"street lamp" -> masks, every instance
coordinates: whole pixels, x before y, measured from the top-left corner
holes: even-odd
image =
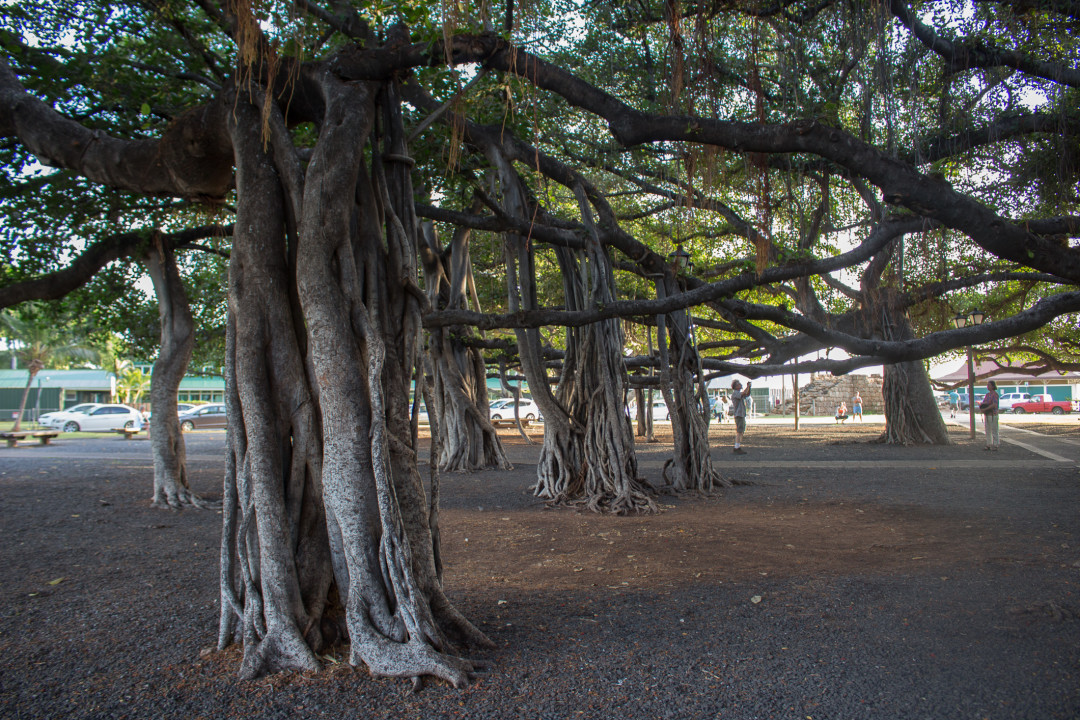
[[[974,377],[973,354],[972,346],[968,345],[966,349],[967,361],[969,412],[969,424],[970,436],[973,440],[976,436],[974,400]],[[984,312],[976,308],[966,315],[959,313],[953,318],[954,326],[959,329],[969,325],[981,325],[985,318]]]
[[[679,271],[685,270],[689,267],[692,271],[693,266],[690,262],[690,254],[684,250],[681,245],[678,245],[676,250],[669,254],[667,258],[669,262],[676,267]]]

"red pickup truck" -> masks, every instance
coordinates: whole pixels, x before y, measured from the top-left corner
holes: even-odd
[[[1040,395],[1036,394],[1031,396],[1029,400],[1013,402],[1012,412],[1016,414],[1049,412],[1053,414],[1058,415],[1073,412],[1073,401],[1053,401],[1049,395]]]

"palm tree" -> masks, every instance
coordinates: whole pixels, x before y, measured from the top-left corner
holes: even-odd
[[[85,345],[77,332],[42,321],[29,320],[10,311],[0,312],[0,325],[16,356],[28,369],[28,379],[12,431],[19,431],[30,388],[35,376],[52,362],[70,359],[92,359],[96,357],[96,353]]]
[[[122,402],[120,387],[121,379],[125,373],[134,368],[132,362],[122,356],[129,354],[130,348],[114,334],[110,333],[95,342],[94,347],[98,355],[98,361],[102,368],[110,372],[117,380],[117,387],[113,391],[110,398],[110,402]]]
[[[125,404],[136,406],[151,387],[151,377],[140,369],[131,366],[128,362],[126,367],[118,373],[117,386],[117,393]]]

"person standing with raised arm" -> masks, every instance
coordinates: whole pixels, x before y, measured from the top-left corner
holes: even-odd
[[[742,390],[742,383],[736,378],[732,383],[732,395],[731,399],[732,411],[736,432],[733,452],[736,454],[745,454],[746,451],[742,448],[742,441],[746,423],[746,400],[749,396],[751,391],[751,381],[747,382],[745,390]]]
[[[984,419],[986,442],[985,450],[997,451],[1000,445],[998,416],[999,404],[999,396],[997,392],[997,386],[995,380],[989,380],[987,384],[987,392],[981,401],[979,406]]]

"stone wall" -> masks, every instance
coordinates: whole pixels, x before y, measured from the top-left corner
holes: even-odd
[[[822,375],[815,376],[811,383],[800,388],[800,415],[833,415],[840,402],[846,402],[850,412],[852,405],[852,400],[858,391],[862,396],[864,414],[882,414],[884,410],[884,402],[882,392],[882,377],[878,375],[853,375],[840,376]],[[792,414],[794,410],[794,400],[790,399],[783,406],[784,414]]]

